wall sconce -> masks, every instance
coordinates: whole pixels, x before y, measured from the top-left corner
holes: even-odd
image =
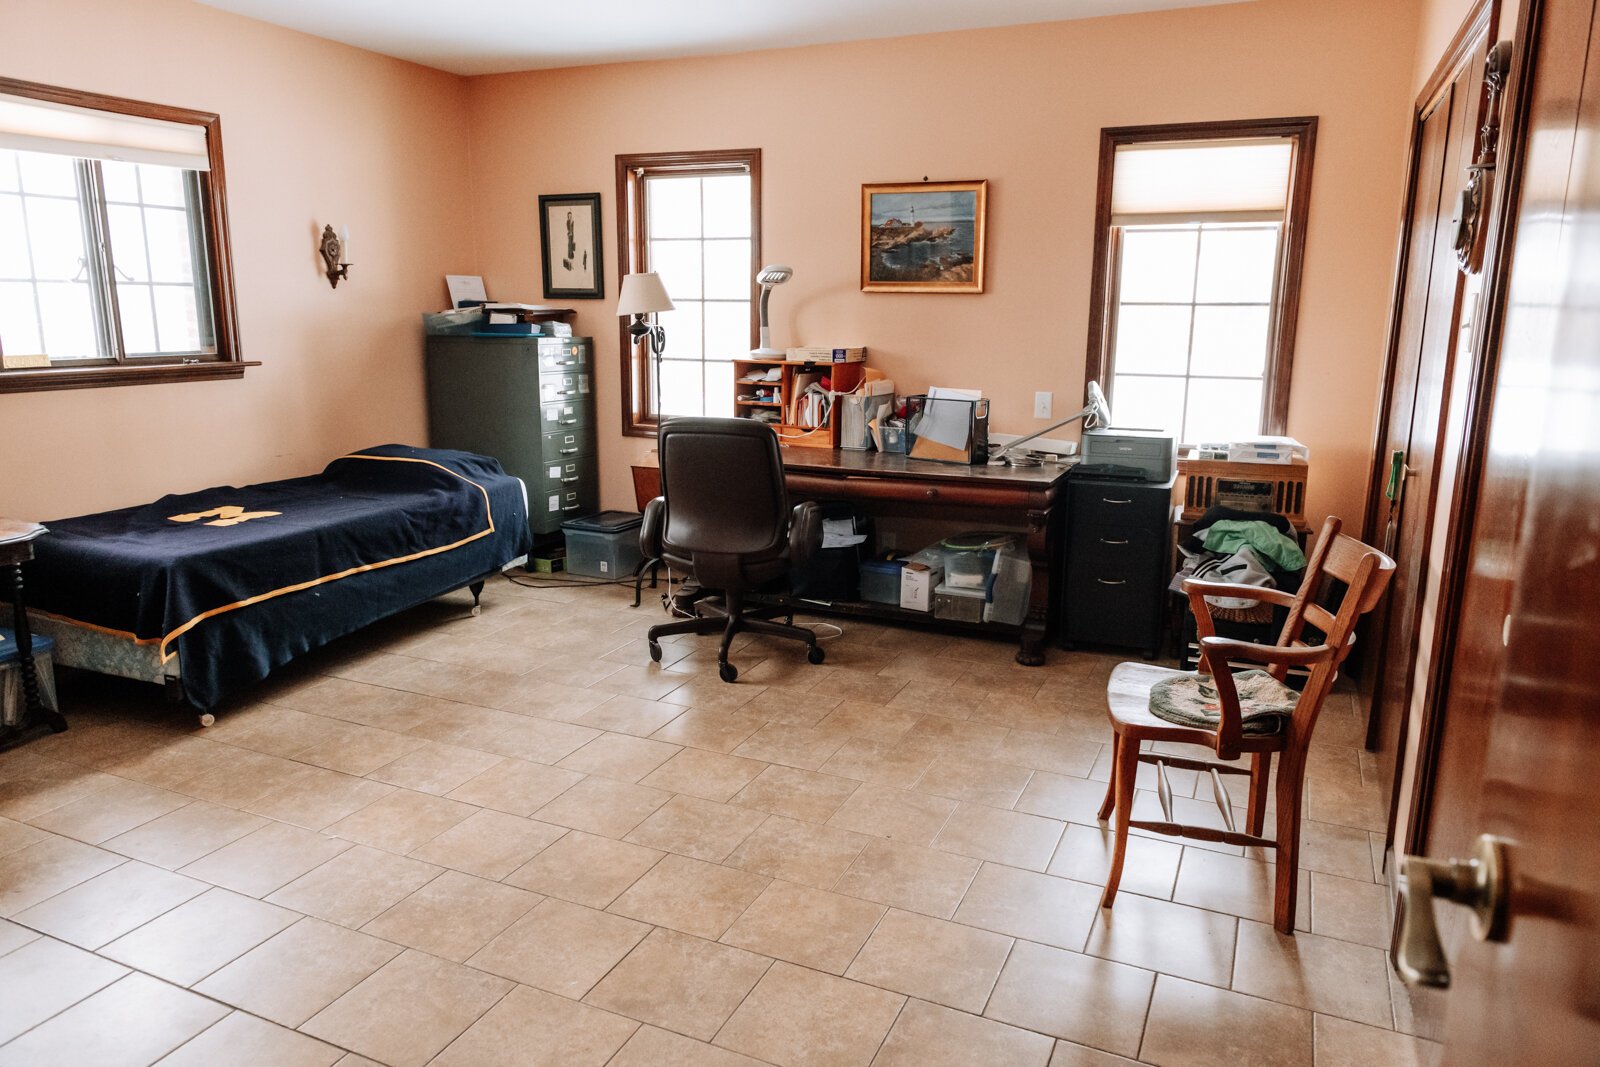
[[[329,223],[324,228],[320,243],[320,253],[326,264],[326,275],[332,288],[337,288],[339,280],[348,278],[348,268],[351,264],[347,261],[350,236],[349,227],[344,227],[341,234],[337,234]]]

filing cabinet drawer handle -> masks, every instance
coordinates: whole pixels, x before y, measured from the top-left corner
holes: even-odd
[[[1100,543],[1110,545],[1126,545],[1130,543],[1128,539],[1116,539],[1100,538]]]
[[[580,479],[577,477],[573,477],[569,478],[565,478],[561,479],[561,484],[572,484],[578,482]]]
[[[567,426],[576,424],[577,420],[575,419],[566,419],[564,420],[559,420],[557,425]]]
[[[570,390],[560,390],[556,391],[555,395],[562,396],[577,395],[576,391]]]
[[[578,510],[581,505],[575,503],[575,504],[568,505],[562,508],[562,511]]]
[[[570,455],[575,454],[579,451],[576,447],[571,449],[565,449],[559,450],[559,455]]]
[[[1133,503],[1132,499],[1124,499],[1102,498],[1102,503],[1122,505]]]
[[[572,366],[577,365],[577,360],[564,360],[562,361],[558,361],[553,364],[555,366]]]
[[[1101,584],[1112,586],[1118,586],[1126,584],[1126,580],[1109,580],[1102,578],[1098,578],[1095,580]]]

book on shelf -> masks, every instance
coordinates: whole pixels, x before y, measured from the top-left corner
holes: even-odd
[[[798,363],[857,363],[866,361],[866,348],[862,346],[849,347],[843,346],[799,346],[786,349],[786,361]]]

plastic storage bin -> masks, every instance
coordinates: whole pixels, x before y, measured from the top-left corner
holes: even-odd
[[[859,595],[862,600],[894,605],[900,604],[902,575],[906,560],[865,560],[860,565]]]
[[[945,620],[976,623],[982,621],[986,604],[986,594],[983,588],[970,589],[950,586],[947,582],[934,589],[934,617]]]
[[[0,627],[0,723],[9,726],[20,724],[23,713],[23,692],[19,652],[14,631]],[[32,653],[42,704],[52,710],[59,710],[54,681],[53,660],[53,639],[34,632],[32,636]]]
[[[618,511],[605,511],[594,515],[566,521],[562,525],[566,543],[566,570],[570,573],[589,577],[618,578],[632,574],[644,559],[638,542],[641,514]]]

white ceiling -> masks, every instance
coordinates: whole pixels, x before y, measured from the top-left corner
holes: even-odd
[[[724,53],[1072,19],[1238,2],[1234,0],[577,0],[250,0],[200,0],[213,7],[463,75]]]

